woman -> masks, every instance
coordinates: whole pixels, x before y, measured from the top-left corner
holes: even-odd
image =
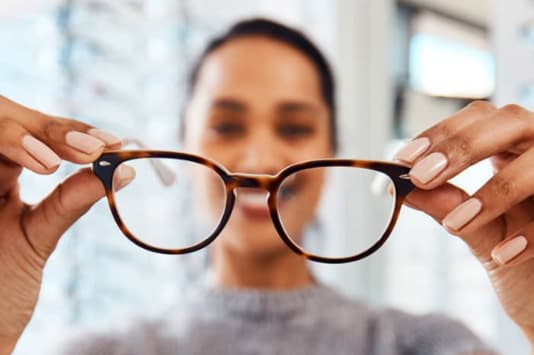
[[[343,298],[327,288],[316,283],[305,262],[280,242],[272,225],[247,214],[246,204],[255,199],[253,191],[243,191],[242,203],[246,208],[237,208],[221,237],[214,243],[211,254],[212,281],[210,285],[198,290],[194,298],[160,323],[140,323],[123,332],[87,335],[66,349],[66,354],[240,354],[263,353],[319,354],[491,354],[490,350],[460,324],[439,316],[417,317],[393,310],[377,311]],[[241,22],[209,45],[192,74],[190,95],[184,117],[184,141],[189,151],[218,161],[230,171],[272,175],[293,162],[332,156],[336,145],[333,81],[328,66],[322,56],[304,36],[293,30],[264,19]],[[518,106],[508,106],[498,109],[488,103],[476,102],[420,134],[398,153],[397,159],[413,167],[409,175],[417,188],[407,197],[407,204],[428,214],[465,241],[486,270],[504,308],[533,344],[534,340],[533,255],[534,226],[531,222],[534,202],[530,197],[534,191],[531,162],[534,158],[534,114]],[[28,207],[19,198],[17,177],[23,167],[44,175],[53,172],[63,159],[79,163],[92,162],[105,150],[120,147],[120,139],[77,121],[56,118],[34,111],[2,98],[0,102],[0,153],[2,157],[0,175],[0,324],[0,355],[10,353],[31,317],[38,295],[43,267],[62,233],[104,194],[103,186],[89,170],[83,169],[67,179],[37,206]],[[493,157],[496,175],[472,197],[445,182],[472,164],[489,156]],[[119,184],[126,185],[135,178],[132,169],[122,169]],[[297,216],[294,223],[303,225],[312,221]]]

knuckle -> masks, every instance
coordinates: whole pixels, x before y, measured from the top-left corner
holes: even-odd
[[[509,197],[515,195],[517,188],[515,183],[511,180],[498,175],[495,175],[489,183],[488,188],[488,193],[493,196],[496,196],[497,198],[501,197],[503,199],[499,199],[499,204],[506,204]],[[506,207],[511,207],[510,205]]]
[[[445,146],[443,150],[447,152],[447,156],[455,161],[459,162],[463,165],[468,165],[472,162],[474,150],[472,140],[465,136],[466,135],[457,134],[448,139],[444,144]]]
[[[63,183],[59,183],[57,187],[57,198],[53,200],[52,207],[55,214],[59,216],[59,215],[63,215],[69,210],[65,207],[64,198],[64,185]]]
[[[86,131],[91,128],[91,126],[87,124],[77,120],[69,118],[61,118],[58,120],[61,120],[65,125],[71,129],[83,132]]]
[[[57,197],[55,200],[54,209],[56,214],[66,217],[71,220],[87,211],[92,205],[88,203],[81,203],[73,204],[71,199],[70,204],[64,182],[57,185]]]
[[[48,140],[53,140],[58,138],[58,132],[62,130],[63,125],[58,120],[54,119],[45,119],[47,120],[43,120],[43,122],[41,125],[41,132],[42,136],[46,138]]]
[[[494,105],[487,101],[481,100],[477,100],[470,102],[466,107],[467,109],[472,110],[477,112],[486,113],[488,114],[494,112],[496,109]]]
[[[502,112],[513,117],[519,118],[523,118],[528,117],[527,113],[529,112],[524,108],[519,105],[515,104],[508,104],[504,106],[499,110]]]
[[[57,218],[59,216],[67,217],[72,213],[72,209],[68,208],[65,202],[65,198],[64,185],[63,183],[59,183],[56,188],[55,195],[47,206],[49,208],[45,211],[46,213],[44,215],[48,222],[49,223],[53,223]]]
[[[40,111],[36,110],[32,108],[26,108],[25,106],[24,110],[27,114],[26,123],[28,127],[32,127],[40,125],[50,119],[50,116]]]
[[[49,140],[58,142],[62,142],[64,140],[64,136],[67,132],[72,130],[77,131],[85,131],[89,127],[85,124],[75,120],[57,117],[53,117],[47,116],[46,119],[41,120],[41,124],[39,129],[42,136]]]
[[[530,136],[534,135],[534,116],[528,110],[521,106],[516,104],[509,104],[502,107],[500,111],[504,116],[510,119],[516,120],[516,121],[522,129],[523,135]]]
[[[432,141],[438,142],[442,140],[452,136],[454,133],[453,129],[452,129],[447,125],[444,123],[442,123],[432,127],[420,135],[419,136],[429,137]]]
[[[4,133],[6,132],[10,125],[10,121],[6,118],[4,118],[0,117],[0,132]]]
[[[66,134],[71,131],[75,131],[84,133],[88,131],[91,127],[89,125],[74,119],[67,118],[55,117],[52,124],[50,125],[51,133],[55,134],[55,140],[60,142],[64,142]]]
[[[4,143],[7,144],[13,144],[13,142],[21,137],[25,133],[18,124],[10,119],[6,118],[0,118],[0,135],[3,138],[0,140],[0,144]]]
[[[70,118],[57,118],[59,119],[67,124],[74,126],[76,126],[82,124],[84,124],[83,123],[77,120]]]

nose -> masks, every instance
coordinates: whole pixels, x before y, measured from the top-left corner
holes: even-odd
[[[237,171],[238,172],[253,174],[266,174],[273,175],[277,173],[282,169],[289,164],[290,161],[287,153],[280,142],[276,142],[276,137],[268,132],[263,131],[250,136],[240,153],[240,157],[236,165]]]

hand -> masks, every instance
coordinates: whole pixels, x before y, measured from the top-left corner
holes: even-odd
[[[417,188],[405,199],[407,204],[430,215],[450,232],[465,241],[487,272],[500,301],[510,318],[517,323],[534,345],[534,261],[534,113],[516,105],[508,105],[498,109],[486,102],[473,102],[464,109],[421,133],[397,154],[397,159],[413,166],[409,175]],[[491,158],[495,171],[491,179],[471,196],[447,181],[473,164],[487,158]]]
[[[43,268],[63,232],[83,214],[88,210],[90,206],[104,195],[104,187],[89,169],[83,169],[68,178],[53,190],[49,196],[35,206],[30,206],[20,200],[18,177],[24,167],[38,174],[51,174],[57,169],[63,159],[76,163],[88,163],[96,159],[106,147],[120,147],[120,140],[108,134],[77,121],[49,116],[22,106],[0,96],[0,355],[11,353],[15,344],[32,316],[39,292]]]

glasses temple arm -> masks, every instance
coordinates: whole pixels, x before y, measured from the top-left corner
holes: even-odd
[[[161,182],[165,186],[171,186],[176,180],[176,174],[158,160],[156,159],[149,159],[149,162],[155,171],[159,178]],[[142,149],[148,149],[146,145],[140,140],[135,138],[125,138],[122,140],[123,146],[132,145],[136,146]]]

